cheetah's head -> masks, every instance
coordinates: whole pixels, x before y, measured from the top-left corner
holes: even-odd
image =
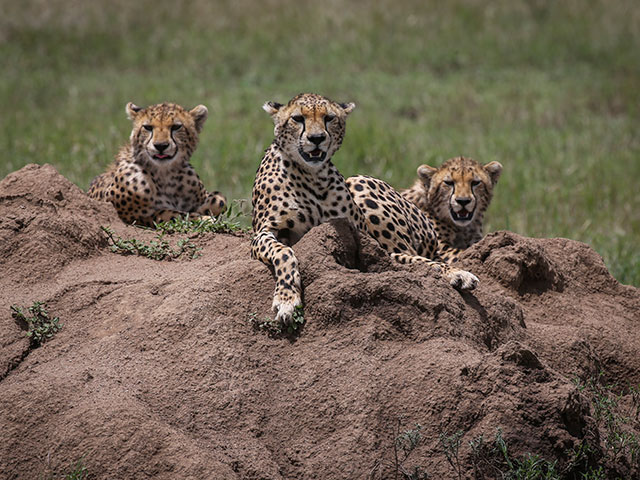
[[[166,165],[179,158],[190,158],[198,143],[198,136],[208,116],[208,111],[205,106],[199,105],[189,111],[176,104],[168,103],[152,105],[144,109],[130,102],[126,106],[127,115],[133,121],[133,128],[130,137],[135,156],[143,155],[156,164],[161,165]]]
[[[470,158],[464,157],[457,157],[446,161],[440,168],[435,168],[428,165],[421,165],[417,170],[418,176],[425,186],[428,208],[438,219],[462,227],[469,225],[475,218],[480,218],[490,203],[493,193],[493,189],[499,178],[502,170],[502,165],[496,161],[483,165]]]
[[[320,167],[335,153],[342,143],[345,134],[346,118],[355,107],[355,103],[336,103],[322,96],[314,94],[299,94],[284,105],[274,102],[268,102],[263,105],[263,109],[272,116],[275,125],[274,130],[277,145],[289,158],[308,169],[315,169]]]

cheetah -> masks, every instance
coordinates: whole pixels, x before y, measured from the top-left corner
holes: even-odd
[[[413,203],[431,219],[438,236],[442,258],[449,263],[457,261],[459,253],[480,240],[483,236],[483,216],[493,197],[493,190],[502,172],[502,166],[497,160],[483,165],[471,158],[460,156],[448,160],[438,168],[422,164],[417,170],[418,178],[412,187],[401,191],[402,196]]]
[[[359,231],[375,238],[384,250],[401,263],[423,262],[441,271],[453,286],[462,289],[473,289],[479,280],[472,273],[457,269],[437,260],[437,237],[431,221],[416,207],[381,180],[363,177],[352,187],[358,194],[354,200],[345,180],[330,160],[341,145],[345,134],[346,118],[356,108],[354,103],[337,103],[317,94],[298,94],[285,105],[274,102],[266,102],[262,108],[273,118],[275,139],[266,151],[257,172],[252,193],[252,226],[255,234],[251,244],[251,256],[273,268],[276,283],[272,306],[277,320],[285,324],[291,323],[295,309],[302,306],[302,288],[297,259],[291,246],[313,227],[329,220],[342,217],[349,219]]]
[[[143,109],[130,102],[126,106],[126,112],[133,125],[129,143],[121,148],[114,161],[106,172],[93,179],[88,192],[89,197],[111,202],[124,222],[147,226],[187,214],[194,216],[208,215],[217,216],[225,209],[226,199],[220,192],[207,192],[189,161],[198,143],[199,135],[209,113],[205,106],[199,105],[189,111],[176,104],[168,103],[153,105]]]

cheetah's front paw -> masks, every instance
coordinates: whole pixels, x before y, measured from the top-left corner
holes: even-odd
[[[479,279],[473,274],[469,272],[462,270],[454,269],[446,276],[449,280],[451,285],[455,288],[462,290],[471,290],[475,289],[479,282]]]
[[[280,322],[284,325],[288,326],[293,324],[294,314],[302,305],[301,298],[297,295],[293,295],[286,299],[282,296],[276,293],[274,296],[272,307],[275,314],[275,321]]]

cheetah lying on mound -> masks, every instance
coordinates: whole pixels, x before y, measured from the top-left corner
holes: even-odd
[[[497,160],[483,165],[470,158],[464,157],[456,157],[446,161],[438,168],[422,164],[417,170],[418,178],[412,187],[400,192],[402,196],[416,205],[430,218],[438,235],[441,257],[448,262],[455,262],[460,252],[483,238],[483,216],[493,197],[493,190],[502,172],[502,166]]]
[[[393,257],[403,263],[423,262],[439,270],[453,286],[463,289],[474,289],[478,281],[474,275],[438,261],[437,237],[431,221],[414,205],[402,197],[383,181],[367,177],[360,177],[352,187],[357,194],[355,202],[343,177],[332,163],[331,158],[340,146],[344,138],[346,117],[355,107],[354,103],[340,104],[315,94],[300,94],[284,105],[270,101],[262,107],[273,117],[275,139],[267,150],[257,171],[252,196],[254,238],[251,245],[251,255],[274,269],[276,281],[273,305],[277,320],[288,323],[292,320],[294,309],[301,305],[301,283],[297,260],[291,247],[312,227],[334,218],[347,217],[362,232],[371,235]]]
[[[109,169],[92,181],[88,193],[89,197],[112,202],[123,222],[149,226],[187,213],[191,216],[209,215],[218,216],[225,208],[226,198],[218,192],[207,192],[189,161],[198,143],[198,136],[208,115],[207,107],[200,105],[189,111],[176,104],[166,103],[153,105],[144,109],[128,102],[126,111],[133,124],[130,143],[122,147]]]

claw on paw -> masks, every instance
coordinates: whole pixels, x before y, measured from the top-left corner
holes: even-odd
[[[293,314],[295,307],[290,304],[282,304],[278,306],[274,306],[274,311],[276,314],[275,320],[285,325],[292,324]]]
[[[287,326],[292,325],[294,318],[298,311],[302,308],[302,304],[299,298],[287,301],[282,301],[278,299],[276,294],[276,296],[274,299],[272,307],[275,314],[275,320]]]

